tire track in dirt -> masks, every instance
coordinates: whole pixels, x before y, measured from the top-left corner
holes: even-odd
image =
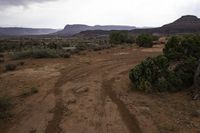
[[[54,115],[52,120],[48,122],[48,124],[46,128],[45,133],[59,133],[63,130],[59,127],[59,125],[62,119],[64,112],[66,108],[65,107],[61,96],[62,90],[60,90],[60,87],[66,82],[63,82],[63,75],[62,73],[61,77],[60,77],[55,85],[54,90],[54,94],[56,98],[56,104],[53,111]]]
[[[62,130],[59,126],[63,117],[64,113],[68,110],[66,106],[64,106],[64,102],[62,96],[61,97],[62,92],[61,87],[68,82],[71,78],[75,77],[77,76],[72,74],[74,73],[73,72],[77,70],[78,68],[79,70],[79,67],[75,67],[70,69],[68,68],[64,68],[61,72],[60,71],[61,75],[54,87],[53,92],[56,98],[56,104],[53,110],[53,113],[54,115],[52,120],[48,122],[48,124],[46,128],[45,133],[61,133],[62,131]],[[71,76],[69,75],[73,75],[74,76]]]
[[[126,105],[120,100],[115,93],[115,92],[112,91],[112,86],[115,79],[116,78],[112,78],[109,80],[103,80],[102,87],[103,88],[105,93],[112,101],[114,103],[117,105],[118,109],[122,119],[127,127],[129,129],[130,133],[142,133],[141,129],[140,129],[138,120],[136,118],[132,113],[130,113],[129,109],[127,109]]]
[[[45,133],[61,133],[62,131],[62,130],[59,125],[60,125],[62,119],[65,112],[66,111],[68,110],[66,106],[64,106],[64,102],[61,95],[62,94],[62,90],[60,88],[69,81],[74,80],[74,78],[78,77],[82,71],[83,72],[84,72],[84,68],[88,68],[86,67],[82,68],[78,67],[71,68],[73,69],[66,68],[61,71],[61,75],[54,87],[53,92],[56,98],[56,104],[53,110],[53,113],[54,115],[52,120],[48,122],[48,124],[46,128]],[[89,75],[89,71],[85,71],[88,73]],[[81,71],[81,72],[78,71],[82,70]]]
[[[62,129],[60,128],[60,124],[63,118],[64,113],[68,110],[65,106],[65,104],[61,95],[62,93],[61,87],[68,82],[73,81],[79,80],[83,81],[92,74],[97,74],[97,73],[103,76],[102,70],[103,71],[111,71],[114,69],[127,64],[126,58],[125,58],[121,60],[117,59],[108,61],[108,60],[97,62],[96,61],[94,65],[82,64],[79,66],[75,66],[73,65],[69,67],[64,68],[61,72],[61,76],[60,77],[55,85],[53,92],[56,98],[56,104],[53,111],[54,115],[52,120],[48,122],[48,124],[46,128],[45,133],[58,133],[62,132]],[[101,80],[102,84],[102,91],[106,93],[106,95],[110,97],[110,98],[117,106],[122,119],[127,127],[131,133],[139,133],[141,132],[139,128],[138,123],[135,117],[131,114],[122,101],[118,98],[117,97],[112,90],[112,84],[109,83],[114,81],[114,78],[110,80]]]

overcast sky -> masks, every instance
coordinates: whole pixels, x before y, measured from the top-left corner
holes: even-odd
[[[0,26],[32,27],[59,28],[63,28],[67,24],[77,24],[100,25],[129,25],[141,27],[145,26],[154,27],[160,26],[167,23],[171,22],[183,15],[191,14],[200,17],[200,0],[0,0]]]

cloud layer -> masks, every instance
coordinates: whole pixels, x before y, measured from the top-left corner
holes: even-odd
[[[1,7],[16,6],[23,6],[28,5],[33,3],[37,3],[40,2],[38,3],[43,2],[54,1],[56,0],[0,0],[0,5]]]
[[[129,25],[142,27],[145,26],[154,27],[161,26],[164,24],[169,23],[182,16],[183,15],[195,15],[200,17],[200,0],[0,0],[0,16],[1,20],[0,22],[0,26],[10,26],[33,27],[42,27],[63,28],[67,24],[73,24],[104,25]],[[1,6],[4,8],[2,10]]]

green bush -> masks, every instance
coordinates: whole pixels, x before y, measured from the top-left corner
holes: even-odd
[[[110,43],[113,44],[118,44],[129,43],[133,43],[135,40],[133,36],[131,35],[126,31],[113,31],[109,36]]]
[[[26,50],[19,52],[14,52],[12,56],[12,57],[14,60],[28,58],[56,58],[60,57],[60,53],[57,51],[53,49],[28,49],[30,50]]]
[[[131,80],[131,81],[135,83],[136,88],[140,89],[138,90],[153,91],[151,90],[155,88],[153,88],[157,82],[162,76],[167,74],[168,72],[167,68],[169,64],[168,59],[164,56],[161,55],[154,58],[150,58],[150,57],[145,60],[140,64],[136,66],[129,72],[129,76]]]
[[[152,35],[148,34],[142,34],[138,36],[136,40],[136,43],[141,47],[147,47],[148,48],[153,46],[153,39],[154,39]]]
[[[164,49],[163,50],[164,53],[169,59],[174,60],[183,60],[188,58],[189,57],[199,58],[200,56],[200,37],[196,35],[187,35],[189,36],[179,37],[172,37],[167,43]]]
[[[168,42],[165,47],[163,51],[164,55],[159,56],[152,58],[148,58],[138,65],[132,69],[130,70],[129,75],[130,79],[134,84],[137,89],[147,91],[178,91],[189,87],[192,86],[194,78],[195,72],[198,66],[198,61],[200,58],[200,40],[199,36],[191,35],[190,36],[178,37],[172,37]]]

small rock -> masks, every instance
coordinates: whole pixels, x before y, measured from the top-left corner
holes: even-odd
[[[140,110],[146,112],[150,112],[150,108],[148,107],[139,107]]]
[[[73,97],[71,98],[70,98],[67,100],[67,104],[72,104],[76,103],[76,99]]]
[[[87,88],[80,88],[74,91],[77,93],[81,93],[88,92],[89,88],[85,87]]]

